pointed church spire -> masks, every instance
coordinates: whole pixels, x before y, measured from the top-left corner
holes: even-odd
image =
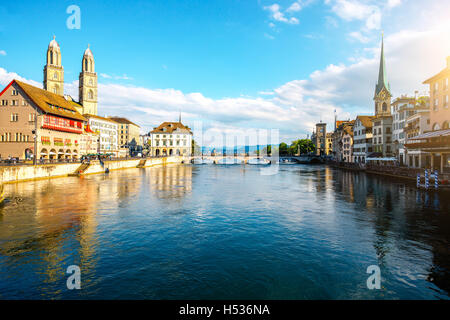
[[[382,37],[381,52],[379,70],[378,82],[376,86],[376,88],[375,95],[379,94],[382,89],[385,88],[390,94],[390,86],[388,82],[387,81],[386,69],[384,53],[384,35],[382,32]]]
[[[181,110],[179,113],[179,123],[181,123]]]

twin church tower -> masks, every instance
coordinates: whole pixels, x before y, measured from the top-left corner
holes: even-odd
[[[83,54],[82,63],[82,70],[79,75],[79,105],[74,107],[82,114],[86,114],[97,115],[97,75],[95,72],[95,64],[93,55],[88,44],[88,47]],[[64,96],[64,69],[61,60],[61,50],[54,36],[48,47],[47,54],[47,62],[44,68],[44,89],[53,93]]]

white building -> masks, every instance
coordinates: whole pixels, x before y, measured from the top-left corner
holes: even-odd
[[[149,133],[150,135],[151,152],[152,156],[169,156],[173,155],[190,156],[192,147],[192,132],[189,127],[185,126],[180,122],[164,122]]]
[[[373,116],[357,116],[353,129],[353,161],[357,163],[365,163],[365,160],[372,151],[372,122]]]
[[[414,109],[416,101],[415,97],[408,97],[404,95],[394,100],[392,104],[392,134],[393,150],[396,155],[397,159],[401,166],[406,161],[405,154],[405,135],[404,130],[406,119],[414,113]]]
[[[111,119],[89,114],[84,115],[88,120],[89,126],[91,130],[99,134],[98,139],[98,152],[103,153],[112,153],[116,156],[119,156],[118,139],[118,132],[119,124]]]
[[[431,130],[430,117],[430,111],[428,107],[423,108],[416,108],[415,113],[406,119],[406,125],[404,129],[405,136],[406,142],[413,140],[417,136]],[[421,168],[427,167],[431,164],[430,154],[419,149],[411,149],[406,152],[405,162],[408,167]]]

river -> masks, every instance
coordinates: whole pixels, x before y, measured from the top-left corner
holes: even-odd
[[[450,193],[416,190],[414,183],[361,173],[343,171],[322,165],[281,165],[276,175],[262,175],[258,165],[176,165],[172,166],[114,171],[108,174],[61,178],[4,185],[7,199],[0,209],[0,299],[448,299],[450,291]],[[69,276],[66,272],[70,265],[79,265],[81,272],[81,290],[69,290],[65,284]],[[380,267],[381,288],[369,290],[366,283],[369,276],[366,269],[372,265]]]

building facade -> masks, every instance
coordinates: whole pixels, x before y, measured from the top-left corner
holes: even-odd
[[[450,120],[449,97],[450,93],[448,84],[450,76],[450,57],[447,57],[447,63],[444,69],[430,78],[424,81],[424,84],[428,84],[430,89],[430,119],[431,131],[420,134],[409,140],[406,146],[408,153],[417,150],[428,153],[430,161],[425,166],[432,170],[437,170],[443,173],[450,173],[450,131],[449,124]]]
[[[405,156],[406,151],[404,147],[405,139],[404,127],[405,127],[406,120],[409,116],[413,115],[416,103],[415,97],[402,96],[395,99],[392,103],[392,127],[393,153],[395,154],[400,165],[404,164],[406,159]]]
[[[83,55],[82,62],[82,70],[79,76],[79,104],[82,106],[83,110],[79,110],[80,113],[85,114],[96,115],[98,114],[97,101],[97,95],[98,91],[97,86],[97,75],[95,72],[95,63],[93,55],[88,44],[88,48],[85,51]]]
[[[88,120],[89,128],[98,134],[98,145],[97,149],[99,153],[109,154],[108,153],[118,156],[118,130],[119,124],[111,119],[103,117],[97,115],[85,114],[84,117]]]
[[[316,131],[314,136],[314,140],[313,142],[316,147],[315,151],[316,155],[325,155],[326,153],[326,123],[321,122],[316,124]]]
[[[2,158],[13,157],[24,159],[31,159],[36,155],[37,159],[71,159],[78,158],[80,154],[79,144],[83,131],[83,123],[87,120],[62,96],[30,85],[14,79],[0,94],[0,153]],[[33,141],[36,136],[36,143]]]
[[[118,123],[118,143],[120,147],[126,146],[130,144],[134,143],[139,146],[140,142],[140,126],[123,117],[110,117],[108,118]]]
[[[165,122],[155,128],[149,133],[151,138],[150,137],[151,152],[152,156],[169,156],[173,155],[182,156],[190,156],[192,153],[192,138],[193,134],[190,128],[184,125],[180,122]]]
[[[360,115],[355,119],[355,123],[353,129],[353,162],[360,163],[365,163],[366,158],[373,152],[372,145],[372,137],[373,139],[372,130],[372,122],[373,116],[366,116]]]
[[[327,134],[326,132],[326,149],[325,153],[327,156],[332,155],[333,147],[333,134],[332,132],[328,132]]]
[[[430,131],[431,128],[430,123],[430,112],[428,108],[424,108],[418,109],[412,115],[407,118],[405,122],[406,124],[404,128],[405,140],[406,144],[409,141],[414,141],[414,138],[426,132]],[[405,163],[408,167],[417,168],[425,168],[430,165],[431,162],[429,154],[419,149],[412,149],[406,151],[405,158]]]
[[[55,94],[62,95],[64,94],[64,69],[62,65],[61,58],[61,51],[58,43],[56,41],[54,36],[53,39],[50,43],[47,50],[46,60],[46,64],[44,67],[44,75],[43,88]]]

